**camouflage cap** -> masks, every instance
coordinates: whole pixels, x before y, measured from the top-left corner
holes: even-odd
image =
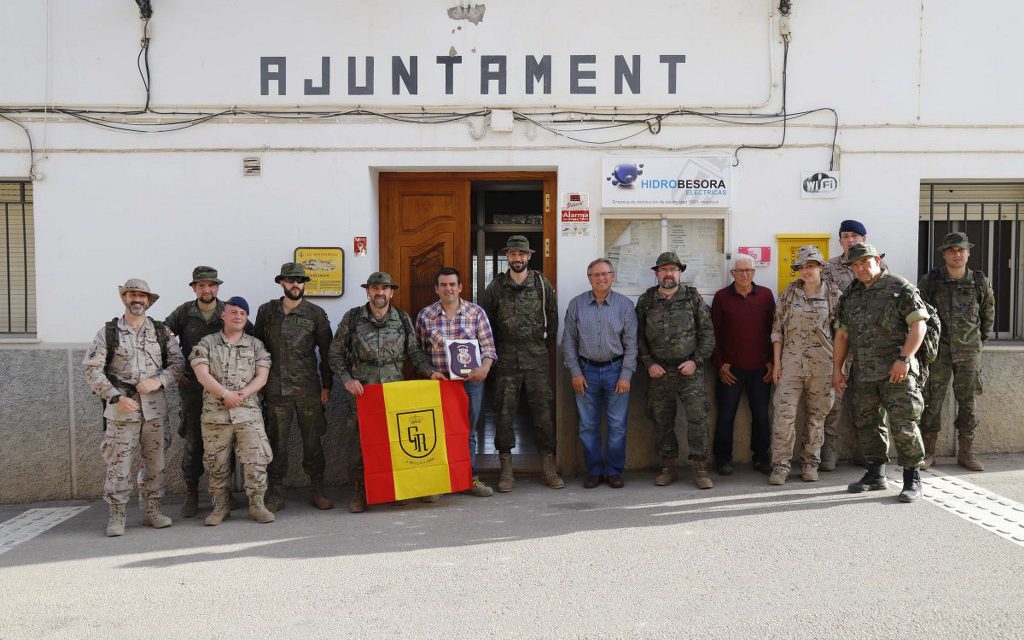
[[[303,282],[309,281],[310,279],[306,273],[304,265],[300,263],[288,262],[281,265],[281,273],[275,277],[275,282],[278,283],[285,278],[301,278]]]
[[[969,249],[974,247],[975,245],[969,242],[968,237],[964,232],[952,232],[945,235],[942,244],[936,249],[941,252],[949,248],[958,247],[958,248]]]
[[[881,259],[885,257],[885,253],[879,253],[875,247],[869,243],[862,243],[851,246],[848,250],[847,256],[843,263],[848,266],[861,259],[873,256]]]
[[[211,281],[218,285],[224,282],[218,278],[218,273],[215,268],[207,266],[198,266],[193,269],[192,276],[192,280],[189,284],[191,286],[201,281]]]
[[[367,282],[360,286],[367,290],[370,286],[385,286],[390,287],[393,289],[398,289],[399,285],[395,284],[391,275],[386,272],[374,272],[368,277]]]
[[[795,272],[799,267],[808,262],[816,262],[823,266],[826,262],[819,248],[815,245],[806,245],[799,248],[796,260],[792,264],[792,268]]]
[[[660,267],[667,264],[674,264],[680,267],[681,272],[686,270],[686,265],[682,263],[678,256],[675,252],[668,251],[660,254],[657,259],[655,265],[651,269],[656,271]]]
[[[513,235],[508,238],[506,245],[502,250],[502,252],[506,252],[512,250],[522,251],[530,253],[535,253],[535,251],[530,248],[529,241],[524,235]]]
[[[150,306],[158,300],[160,296],[150,290],[148,283],[144,279],[132,278],[126,281],[124,285],[119,285],[118,287],[119,295],[123,297],[126,292],[133,291],[140,292],[146,294],[150,300]]]

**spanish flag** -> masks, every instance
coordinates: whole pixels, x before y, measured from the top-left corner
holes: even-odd
[[[367,504],[377,504],[436,494],[464,491],[472,486],[468,441],[468,398],[460,381],[434,380],[412,380],[364,386],[364,395],[357,398],[357,410],[363,457]]]

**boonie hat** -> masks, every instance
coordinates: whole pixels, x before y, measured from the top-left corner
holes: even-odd
[[[151,307],[158,299],[159,295],[151,291],[149,285],[144,279],[132,278],[126,281],[124,285],[118,285],[119,296],[123,296],[126,292],[135,291],[146,294],[149,298]]]
[[[192,281],[189,283],[191,287],[200,281],[211,281],[218,285],[223,284],[223,281],[218,278],[218,273],[215,268],[207,266],[196,266],[192,273]]]
[[[677,254],[671,251],[667,251],[660,254],[657,259],[655,265],[651,269],[656,271],[660,267],[667,264],[674,264],[680,267],[681,272],[686,270],[686,265],[682,263]]]
[[[395,284],[391,275],[386,272],[373,272],[368,278],[366,283],[360,285],[362,288],[367,289],[371,286],[386,286],[397,290],[400,285]]]
[[[792,270],[796,271],[804,264],[811,261],[817,262],[821,265],[825,265],[826,262],[819,248],[815,245],[806,245],[799,248],[796,260],[792,264]]]
[[[278,283],[284,278],[301,278],[304,283],[310,280],[310,279],[306,273],[304,265],[300,263],[288,262],[281,265],[281,273],[275,277],[275,282]]]
[[[848,266],[863,258],[873,256],[881,259],[885,257],[885,253],[879,253],[875,247],[869,243],[863,243],[854,245],[849,248],[847,257],[843,262],[844,265]]]
[[[941,252],[949,248],[955,247],[967,249],[973,248],[975,245],[969,242],[968,237],[964,232],[952,232],[945,235],[942,243],[937,250]]]
[[[536,252],[530,248],[529,241],[524,235],[513,235],[508,238],[506,245],[502,250],[503,253],[511,250],[515,250],[527,252],[532,254]]]

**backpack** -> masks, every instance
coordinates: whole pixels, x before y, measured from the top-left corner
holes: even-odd
[[[922,298],[923,303],[929,315],[926,324],[926,334],[920,346],[915,355],[920,369],[920,386],[924,386],[928,378],[930,365],[937,358],[941,332],[941,322],[936,308],[928,302]]]

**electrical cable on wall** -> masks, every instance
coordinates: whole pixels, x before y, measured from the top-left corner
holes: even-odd
[[[373,117],[401,123],[420,124],[444,124],[489,116],[492,110],[485,108],[462,112],[378,111],[360,108],[341,110],[267,110],[231,108],[218,111],[166,111],[151,108],[152,80],[149,59],[150,44],[149,25],[152,9],[150,0],[137,0],[143,25],[143,31],[137,65],[146,95],[143,110],[103,110],[54,107],[34,108],[0,108],[0,117],[19,125],[29,138],[30,153],[33,171],[35,162],[31,135],[27,127],[5,114],[58,113],[101,128],[128,133],[164,133],[184,130],[223,117],[247,116],[290,121],[321,120],[345,117]],[[789,34],[788,22],[791,9],[791,0],[781,0],[778,9],[782,17],[783,61],[781,73],[782,102],[780,111],[768,113],[738,113],[685,109],[625,114],[580,110],[514,111],[514,116],[552,134],[580,144],[599,146],[615,145],[647,133],[653,136],[660,134],[665,120],[692,117],[734,126],[782,126],[781,138],[777,144],[766,145],[742,144],[733,149],[733,165],[738,166],[740,152],[748,149],[771,150],[783,148],[786,142],[788,121],[827,111],[834,116],[829,171],[835,167],[839,118],[835,108],[823,107],[791,113],[787,111]],[[583,136],[590,132],[620,129],[634,126],[637,130],[618,137],[595,140]],[[169,121],[124,123],[112,119],[140,115],[168,116],[175,119]]]

